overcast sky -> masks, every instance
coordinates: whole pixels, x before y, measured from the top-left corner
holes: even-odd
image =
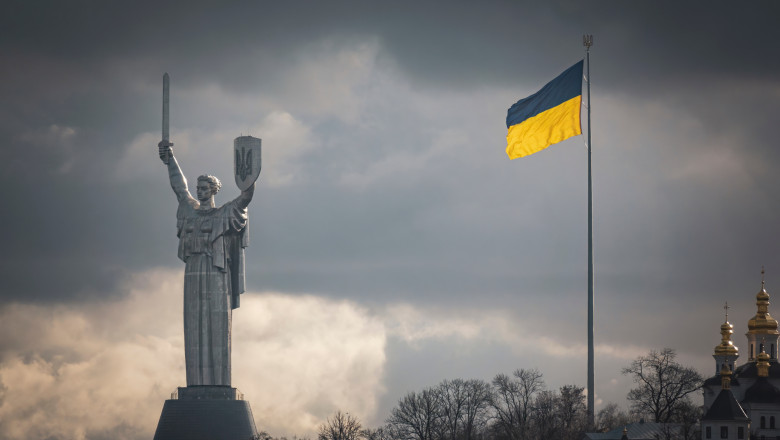
[[[263,169],[250,210],[251,243],[246,256],[248,289],[233,317],[233,381],[251,403],[258,426],[274,435],[309,435],[338,408],[356,415],[368,426],[379,426],[402,395],[451,378],[486,378],[520,368],[540,368],[548,386],[586,385],[587,213],[586,137],[578,136],[514,162],[505,156],[506,110],[583,57],[582,33],[595,35],[591,51],[596,323],[596,409],[611,401],[624,405],[630,382],[619,369],[650,349],[676,348],[682,362],[710,375],[726,300],[740,349],[765,267],[768,292],[780,295],[780,154],[776,135],[780,102],[780,6],[775,2],[469,2],[188,2],[186,6],[155,2],[13,2],[5,2],[0,25],[0,184],[5,190],[0,273],[0,437],[11,439],[151,438],[165,398],[185,383],[181,309],[183,264],[176,258],[176,200],[156,151],[160,135],[162,74],[171,75],[171,141],[188,180],[208,172],[224,179],[218,205],[238,195],[232,176],[232,139],[246,133],[263,139]]]

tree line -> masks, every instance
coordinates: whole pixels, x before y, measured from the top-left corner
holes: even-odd
[[[674,350],[666,348],[638,358],[621,371],[624,375],[631,376],[636,386],[628,391],[627,398],[631,404],[630,412],[623,411],[614,403],[607,404],[597,414],[594,427],[588,426],[584,388],[576,385],[564,385],[557,389],[547,389],[542,374],[538,369],[517,369],[511,375],[497,374],[490,382],[478,379],[459,379],[445,380],[434,386],[408,393],[399,400],[382,427],[366,429],[355,416],[339,410],[320,425],[317,440],[517,440],[543,439],[581,440],[586,432],[611,430],[641,419],[651,421],[682,424],[685,428],[678,434],[681,439],[693,438],[701,410],[690,401],[690,394],[700,389],[703,379],[697,372],[676,362]],[[261,440],[277,440],[262,432]]]
[[[417,392],[412,392],[403,397],[392,411],[383,429],[387,439],[402,440],[458,440],[495,439],[519,440],[545,438],[568,439],[581,439],[587,425],[587,415],[583,388],[575,385],[565,385],[556,390],[546,389],[542,373],[535,369],[518,369],[511,375],[499,374],[490,382],[476,379],[464,380],[445,380],[436,386]]]

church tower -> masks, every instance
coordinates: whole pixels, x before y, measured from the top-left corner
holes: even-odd
[[[733,333],[733,325],[728,322],[728,303],[723,307],[726,311],[725,322],[721,325],[720,330],[722,340],[720,344],[715,347],[713,357],[716,363],[715,368],[715,374],[719,374],[725,365],[730,371],[735,371],[735,362],[739,356],[737,347],[731,342],[731,336]]]
[[[762,267],[762,282],[761,289],[756,296],[757,313],[748,323],[748,333],[746,334],[749,346],[748,359],[749,362],[754,362],[758,359],[758,354],[764,351],[769,355],[769,361],[773,363],[777,363],[778,357],[777,348],[780,335],[778,331],[778,322],[768,313],[769,299],[770,297],[765,288],[764,270]]]
[[[740,440],[747,439],[750,434],[750,420],[731,390],[731,380],[732,372],[727,365],[723,365],[719,373],[721,380],[721,390],[714,401],[708,408],[701,420],[702,439],[706,440],[716,438],[730,440]]]
[[[703,391],[705,415],[701,421],[702,439],[725,439],[729,440],[766,439],[780,439],[780,362],[778,362],[778,342],[780,338],[777,321],[769,313],[770,297],[765,288],[764,271],[762,267],[761,289],[756,296],[757,313],[748,321],[748,331],[746,335],[748,344],[748,361],[734,369],[739,350],[732,343],[733,326],[728,322],[728,313],[726,313],[726,321],[721,326],[721,343],[715,347],[713,356],[717,366],[716,374],[705,380],[702,387]],[[728,312],[728,305],[724,306]]]

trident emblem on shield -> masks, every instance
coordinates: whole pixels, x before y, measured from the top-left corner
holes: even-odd
[[[235,181],[240,190],[245,190],[255,182],[259,176],[261,168],[261,139],[256,138],[249,136],[240,136],[234,140],[235,168]]]
[[[236,150],[236,172],[242,181],[247,179],[246,177],[252,174],[252,151],[251,149],[247,151],[245,147],[242,147],[240,151]]]

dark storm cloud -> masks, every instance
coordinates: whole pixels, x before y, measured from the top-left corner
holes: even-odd
[[[9,209],[0,214],[9,234],[4,243],[13,251],[3,258],[4,297],[17,299],[82,297],[107,292],[130,271],[162,264],[176,265],[172,232],[172,204],[164,178],[116,182],[112,176],[128,145],[139,133],[154,131],[159,124],[159,75],[166,70],[174,72],[174,94],[214,86],[239,97],[243,90],[284,100],[297,88],[289,77],[307,59],[338,52],[334,48],[375,41],[379,68],[400,72],[421,95],[499,87],[515,88],[518,95],[531,92],[582,55],[581,33],[595,33],[593,55],[595,107],[610,99],[660,103],[703,124],[701,134],[743,142],[748,165],[779,160],[771,141],[775,96],[760,86],[776,86],[778,30],[771,24],[779,8],[770,2],[738,7],[712,2],[706,8],[668,3],[622,3],[415,2],[189,3],[187,7],[156,3],[57,3],[11,3],[1,23],[3,105],[0,114],[2,185],[15,188]],[[292,186],[259,194],[255,204],[262,217],[253,233],[256,264],[249,283],[290,290],[317,290],[358,297],[366,291],[412,298],[426,291],[428,301],[485,289],[507,295],[520,284],[525,292],[565,290],[581,249],[570,245],[584,232],[584,218],[570,218],[585,205],[582,196],[560,181],[507,198],[496,189],[512,183],[512,175],[534,173],[542,180],[546,172],[527,169],[549,165],[518,165],[504,175],[480,177],[472,170],[495,172],[475,154],[462,159],[441,155],[421,174],[410,172],[355,191],[332,185],[347,166],[359,169],[398,150],[412,152],[428,147],[435,139],[411,119],[421,115],[396,102],[374,126],[361,131],[355,124],[316,119],[303,105],[289,105],[322,142],[321,149],[300,157],[301,168],[318,187]],[[771,208],[756,220],[744,217],[764,201],[776,201],[775,180],[769,170],[754,172],[749,198],[722,180],[692,186],[684,179],[652,183],[656,169],[666,169],[670,150],[681,150],[686,158],[703,152],[707,145],[664,145],[655,152],[637,152],[647,160],[626,162],[618,148],[598,157],[597,195],[601,285],[637,297],[659,287],[652,273],[672,271],[681,260],[703,272],[725,253],[743,265],[755,265],[748,255],[777,214]],[[233,116],[214,113],[213,102],[197,103],[185,95],[174,116],[181,125],[205,123],[208,131]],[[620,130],[602,122],[595,128],[596,142],[617,144]],[[453,127],[486,110],[465,107],[448,109]],[[542,223],[550,228],[508,238],[503,220],[516,221],[513,232]],[[731,242],[710,240],[713,234],[750,227]],[[665,264],[637,269],[637,252]],[[499,132],[505,107],[489,110]],[[190,180],[201,170],[182,155]],[[673,287],[682,275],[671,273],[665,287]],[[649,185],[654,195],[639,204]],[[463,233],[466,223],[483,227]]]
[[[694,82],[703,87],[718,87],[711,79],[771,79],[780,62],[776,56],[780,34],[774,22],[780,7],[767,1],[737,7],[727,2],[708,3],[708,8],[688,4],[603,2],[588,5],[580,2],[537,3],[533,2],[392,2],[304,2],[300,3],[236,2],[226,5],[210,2],[191,2],[186,9],[171,3],[110,4],[87,2],[60,4],[56,2],[45,7],[22,3],[13,4],[3,22],[2,41],[10,59],[32,53],[69,63],[84,63],[89,69],[102,69],[121,60],[166,65],[181,71],[178,81],[219,82],[230,89],[256,85],[257,77],[269,88],[279,79],[284,66],[304,48],[323,38],[357,40],[378,37],[388,56],[423,87],[466,86],[481,83],[509,85],[523,83],[537,84],[583,53],[579,43],[582,33],[595,33],[594,59],[597,84],[637,94],[678,93]]]
[[[284,54],[324,36],[381,37],[385,49],[412,75],[447,82],[457,78],[485,78],[517,81],[518,75],[548,76],[547,67],[559,67],[557,57],[572,50],[581,53],[578,43],[582,32],[597,34],[595,50],[617,55],[604,60],[611,83],[634,83],[637,78],[663,78],[671,75],[689,81],[699,75],[747,75],[754,78],[767,77],[780,63],[775,56],[779,32],[774,24],[779,7],[773,2],[756,2],[738,7],[728,2],[709,2],[707,9],[696,5],[661,2],[644,3],[606,2],[585,5],[580,2],[444,2],[299,2],[232,2],[228,4],[191,1],[186,8],[171,2],[142,2],[109,4],[97,2],[50,3],[45,5],[14,1],[3,18],[2,44],[22,52],[33,52],[66,59],[103,63],[129,56],[153,58],[163,57],[197,66],[230,69],[237,74],[247,60],[256,62],[259,54],[273,51],[275,63],[284,62]],[[257,70],[243,72],[252,77]],[[240,79],[228,76],[224,80]]]

